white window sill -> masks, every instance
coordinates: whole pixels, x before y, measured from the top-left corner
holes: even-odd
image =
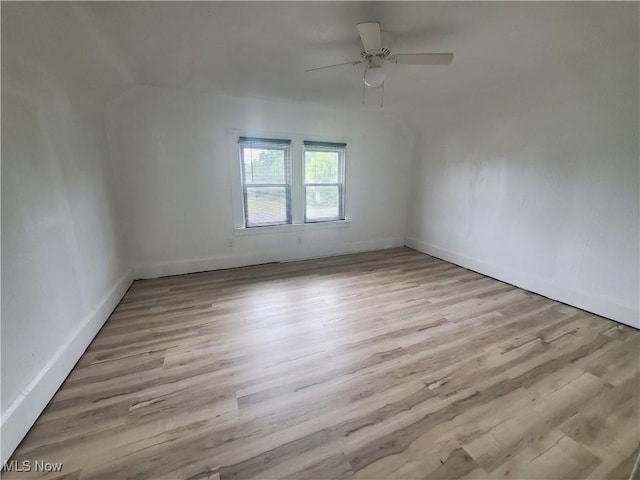
[[[298,224],[290,224],[259,227],[242,227],[234,229],[234,235],[237,236],[253,235],[270,234],[311,231],[321,229],[343,228],[350,226],[351,221],[350,219],[341,220],[320,222],[314,222]]]

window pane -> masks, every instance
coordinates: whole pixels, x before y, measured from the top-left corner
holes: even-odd
[[[247,226],[255,226],[269,224],[288,223],[287,206],[287,192],[285,187],[247,187],[246,192],[247,222]]]
[[[281,149],[264,149],[243,147],[243,158],[244,178],[246,184],[268,184],[287,183],[285,152]]]
[[[308,186],[306,189],[306,220],[328,219],[336,219],[340,218],[339,192],[339,186]]]
[[[339,152],[315,151],[305,150],[305,183],[339,183]]]

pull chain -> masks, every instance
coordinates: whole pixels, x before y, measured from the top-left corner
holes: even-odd
[[[384,104],[384,82],[383,84],[382,82],[381,87],[380,107],[381,108],[383,108]],[[362,103],[364,106],[365,102],[365,95],[366,87],[364,83],[363,82],[362,99]]]

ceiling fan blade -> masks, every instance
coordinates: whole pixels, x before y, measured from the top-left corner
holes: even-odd
[[[305,71],[305,72],[309,72],[323,69],[336,67],[346,65],[354,65],[354,66],[358,64],[363,63],[363,60],[355,60],[353,61],[352,61],[336,64],[326,66],[318,67],[306,70]]]
[[[453,61],[454,53],[423,53],[419,54],[397,54],[391,55],[388,59],[390,62],[398,64],[432,65],[448,65]]]
[[[365,52],[382,50],[380,26],[379,22],[364,22],[357,24],[358,33],[360,35]]]

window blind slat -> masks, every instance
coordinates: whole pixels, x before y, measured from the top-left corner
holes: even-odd
[[[291,140],[287,139],[274,139],[251,137],[239,137],[238,142],[240,144],[250,143],[259,144],[267,144],[271,146],[277,144],[289,146],[291,144]]]
[[[306,141],[305,139],[304,144],[306,146],[314,147],[318,147],[339,148],[346,147],[347,143],[322,142],[318,141]]]

